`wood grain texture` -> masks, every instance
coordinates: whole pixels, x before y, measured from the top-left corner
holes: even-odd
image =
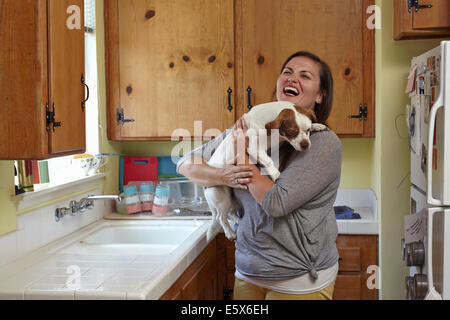
[[[344,253],[342,262],[353,260],[352,267],[348,268],[341,269],[341,263],[340,265],[338,277],[336,281],[334,299],[356,299],[356,295],[359,294],[358,300],[378,300],[378,289],[369,289],[367,285],[367,280],[373,274],[367,273],[369,266],[378,266],[378,236],[374,235],[339,235],[336,244],[340,254]],[[358,272],[356,264],[358,259],[355,249],[359,249],[359,257],[360,265]],[[356,291],[356,282],[359,278],[359,289]],[[349,248],[352,253],[350,255]]]
[[[420,10],[417,14],[418,21],[415,22],[423,25],[426,25],[429,30],[418,29],[419,24],[413,29],[413,18],[415,14],[414,9],[410,12],[408,12],[408,8],[407,1],[399,0],[394,0],[392,5],[394,5],[394,27],[393,36],[394,40],[424,39],[433,38],[442,38],[450,36],[450,29],[432,29],[435,27],[436,19],[432,20],[423,17],[430,15],[444,15],[438,18],[437,22],[442,20],[445,25],[446,21],[445,14],[447,14],[447,19],[449,19],[449,10],[437,13],[433,13],[435,8]],[[448,0],[433,0],[435,7],[448,6]],[[427,10],[433,10],[430,12],[424,12]],[[431,3],[431,1],[427,1],[426,4]],[[437,23],[441,25],[441,22]]]
[[[216,257],[217,243],[215,238],[207,246],[203,251],[186,270],[174,284],[163,294],[160,300],[215,300],[218,298],[217,279],[217,262]]]
[[[422,4],[427,4],[432,5],[432,8],[422,9],[417,12],[413,11],[413,20],[412,29],[426,29],[445,29],[450,30],[450,1],[446,0],[427,0]]]
[[[234,113],[227,110],[227,91],[230,87],[234,92],[234,51],[233,4],[233,0],[219,1],[194,0],[187,5],[183,2],[174,0],[166,1],[144,0],[113,0],[108,3],[107,9],[109,13],[107,28],[108,38],[113,42],[108,44],[108,79],[116,90],[119,82],[117,93],[110,89],[108,106],[110,115],[109,126],[113,125],[115,112],[119,106],[124,109],[126,118],[135,119],[135,123],[128,123],[118,129],[110,129],[110,137],[116,139],[128,138],[139,139],[162,139],[169,140],[174,130],[179,128],[187,130],[191,136],[199,136],[210,128],[222,131],[234,124]],[[194,132],[194,121],[202,121],[202,132]]]
[[[341,259],[339,262],[339,271],[335,285],[333,298],[337,300],[378,300],[378,290],[367,288],[367,279],[372,275],[367,273],[367,268],[372,265],[378,265],[378,236],[374,235],[339,235],[336,244]],[[234,242],[227,239],[222,233],[217,236],[217,243],[219,249],[217,259],[226,265],[219,269],[218,280],[222,288],[219,287],[219,292],[229,288],[233,290],[235,269],[234,260],[234,253],[235,247]]]
[[[49,88],[50,94],[49,104],[51,107],[55,106],[55,121],[61,122],[61,127],[51,128],[50,135],[51,142],[50,149],[50,153],[54,155],[66,152],[84,152],[85,148],[85,113],[82,111],[81,104],[85,97],[85,88],[81,81],[82,74],[85,74],[84,51],[84,0],[49,0]],[[72,5],[76,5],[81,10],[80,15],[80,29],[69,29],[67,26],[67,21],[70,17],[70,13],[67,13],[67,9]]]
[[[0,28],[0,95],[3,100],[0,112],[4,120],[0,125],[0,140],[1,144],[0,159],[41,159],[83,152],[85,147],[85,121],[80,102],[84,100],[84,87],[81,83],[81,75],[84,71],[84,43],[83,0],[69,1],[46,0],[26,1],[28,0],[0,1],[0,18],[2,22]],[[66,30],[67,6],[77,4],[81,10],[81,28],[69,34]],[[63,122],[63,127],[56,128],[54,135],[50,124],[50,135],[47,130],[46,121],[46,105],[52,106],[54,101],[56,109],[56,120]]]
[[[359,113],[359,105],[364,102],[364,44],[365,14],[364,1],[360,0],[335,1],[331,0],[321,1],[308,1],[288,0],[277,2],[266,0],[249,0],[242,3],[242,13],[245,18],[242,37],[244,68],[243,82],[244,90],[250,85],[253,89],[252,97],[255,104],[272,101],[276,83],[283,62],[288,56],[297,51],[309,51],[315,54],[328,63],[332,71],[335,83],[333,110],[328,122],[331,128],[338,134],[344,134],[363,135],[364,123],[358,120],[350,120],[347,116]],[[259,58],[264,56],[264,63],[258,63]]]
[[[47,7],[46,0],[29,1],[25,0],[1,0],[0,5],[0,95],[2,101],[0,112],[1,117],[0,126],[0,159],[39,159],[46,156],[48,148],[48,138],[45,125],[45,106],[48,99],[47,76]]]

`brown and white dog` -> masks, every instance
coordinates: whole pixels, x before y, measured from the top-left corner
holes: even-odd
[[[246,134],[249,138],[249,145],[247,151],[251,160],[260,164],[274,182],[281,175],[272,158],[267,154],[267,150],[275,148],[283,142],[288,142],[298,151],[304,151],[310,147],[310,131],[324,131],[327,127],[316,122],[316,117],[313,111],[296,106],[289,102],[272,102],[256,106],[249,112],[243,116],[248,128]],[[212,238],[222,225],[227,239],[235,239],[236,236],[228,221],[228,216],[239,208],[233,203],[231,188],[223,186],[205,188],[205,196],[212,213],[212,223],[207,234],[208,240]],[[235,162],[233,134],[228,133],[213,154],[207,164],[213,167],[220,168]],[[272,136],[273,130],[278,130],[279,136]]]

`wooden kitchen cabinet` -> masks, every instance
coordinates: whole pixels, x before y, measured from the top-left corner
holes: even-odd
[[[0,96],[2,100],[0,132],[0,159],[41,159],[85,152],[85,115],[82,105],[85,94],[85,86],[82,82],[84,71],[84,0],[1,0],[0,5]],[[80,28],[69,29],[73,25]]]
[[[163,300],[215,300],[219,297],[217,296],[218,288],[217,257],[216,246],[216,239],[213,239],[203,251],[186,270],[181,276],[163,295],[160,299]]]
[[[265,0],[245,0],[241,2],[242,9],[239,19],[237,52],[243,52],[242,63],[243,73],[237,78],[238,98],[246,97],[244,101],[238,100],[236,104],[240,107],[238,116],[249,110],[248,106],[273,100],[278,76],[285,59],[296,51],[308,51],[317,55],[330,66],[334,80],[334,98],[333,109],[327,124],[341,137],[373,137],[375,133],[374,90],[374,30],[366,27],[366,20],[370,17],[366,12],[367,7],[374,4],[374,1],[360,0],[323,0],[319,1],[299,0],[285,0],[281,1]],[[367,108],[367,120],[351,119],[348,116],[359,115],[360,105]],[[250,104],[247,91],[251,87]]]
[[[394,40],[416,39],[439,38],[450,37],[450,1],[446,0],[422,0],[418,1],[410,0],[394,0]],[[416,12],[416,6],[424,6],[427,5],[431,5],[431,8],[419,8]]]
[[[183,132],[173,133],[177,129],[187,130],[187,136],[202,136],[207,129],[217,129],[211,135],[216,135],[234,124],[235,115],[234,94],[234,62],[235,58],[234,45],[233,0],[192,0],[188,1],[174,0],[105,0],[105,13],[108,107],[108,137],[112,140],[170,140],[172,135],[183,136]],[[124,119],[134,122],[126,122],[118,121],[122,108]],[[195,130],[194,121],[202,121],[199,128]]]
[[[333,299],[338,300],[378,300],[378,289],[371,287],[375,284],[369,277],[374,277],[375,267],[378,267],[378,236],[374,235],[339,235],[336,242],[340,258],[339,261],[339,271],[336,279]],[[372,268],[368,269],[371,265]]]
[[[373,137],[375,133],[374,70],[374,29],[366,28],[366,21],[371,15],[366,13],[367,7],[374,4],[374,0],[345,0],[337,2],[333,0],[312,1],[304,0],[198,0],[187,2],[179,0],[105,0],[105,13],[108,114],[108,137],[112,140],[169,140],[175,129],[182,128],[191,137],[215,135],[230,126],[254,105],[272,101],[277,79],[283,62],[292,53],[302,50],[314,52],[331,66],[334,77],[334,107],[329,120],[330,127],[342,137]],[[348,116],[359,115],[361,110],[366,110],[367,118],[355,119]],[[197,119],[202,121],[202,130],[194,132],[194,123]],[[218,129],[214,132],[205,133],[206,129]],[[183,136],[182,131],[173,136]]]
[[[378,236],[374,235],[339,235],[336,244],[340,256],[339,263],[339,270],[335,285],[333,299],[338,300],[378,300],[378,289],[370,289],[367,285],[367,280],[374,273],[367,273],[368,266],[378,266]],[[222,233],[217,236],[218,259],[219,293],[222,293],[224,299],[232,299],[233,294],[235,266],[234,253],[235,249],[234,242],[227,239]]]

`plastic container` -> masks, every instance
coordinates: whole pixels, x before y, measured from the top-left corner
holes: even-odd
[[[140,185],[139,196],[142,207],[142,211],[145,213],[151,213],[153,204],[154,194],[154,189],[153,182],[141,182]]]
[[[156,187],[155,194],[153,202],[152,212],[156,215],[161,216],[167,215],[168,208],[169,188],[168,186],[162,185],[157,185]]]
[[[136,185],[128,185],[124,187],[124,202],[126,206],[126,211],[128,215],[133,214],[140,213],[142,210],[142,206],[139,197],[138,189]]]

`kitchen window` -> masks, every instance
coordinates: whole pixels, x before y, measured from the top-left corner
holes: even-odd
[[[95,0],[84,0],[85,12],[85,73],[86,83],[89,87],[90,96],[86,104],[86,153],[90,155],[95,155],[99,153],[99,129],[98,90],[96,35],[95,6]],[[79,165],[80,161],[75,160],[73,155],[38,161],[40,170],[40,180],[42,183],[34,185],[34,191],[37,191],[79,180],[86,177]],[[17,187],[19,183],[17,175],[14,182]],[[18,168],[18,161],[15,161],[15,167]]]

